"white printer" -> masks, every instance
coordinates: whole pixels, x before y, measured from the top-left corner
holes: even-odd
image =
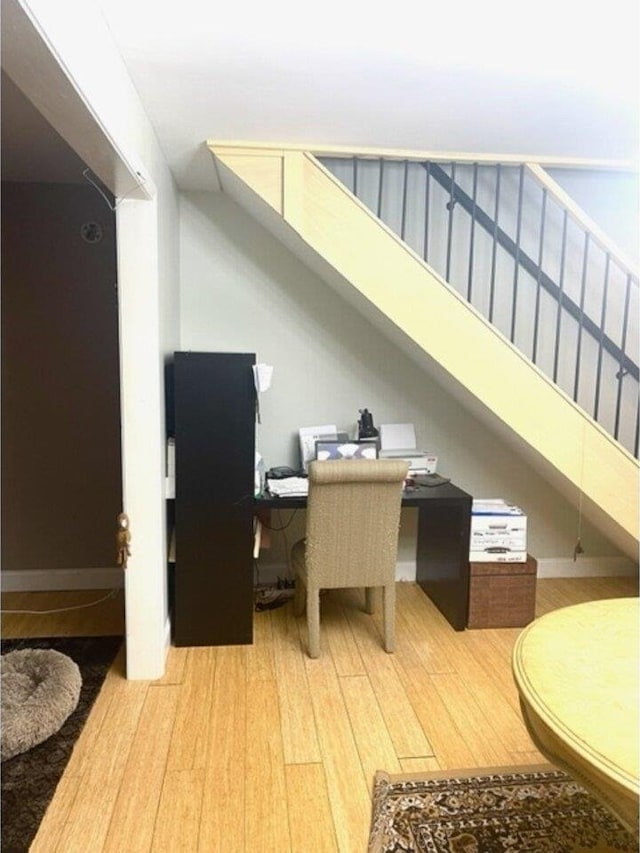
[[[380,444],[379,457],[403,459],[409,463],[409,472],[414,473],[435,473],[437,468],[437,456],[417,448],[415,429],[414,425],[409,423],[401,424],[381,424],[379,428]]]

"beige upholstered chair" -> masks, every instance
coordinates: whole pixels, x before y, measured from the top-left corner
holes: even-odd
[[[306,527],[306,539],[296,543],[292,550],[292,561],[296,580],[295,607],[297,615],[302,614],[306,601],[309,657],[319,657],[319,593],[321,589],[365,587],[366,611],[372,613],[374,588],[382,586],[384,602],[384,648],[392,653],[394,646],[395,592],[395,572],[403,481],[409,466],[404,460],[379,460],[345,460],[313,461],[309,467],[309,492]]]

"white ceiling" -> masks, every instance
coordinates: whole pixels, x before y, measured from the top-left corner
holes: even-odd
[[[350,0],[327,0],[313,8],[292,0],[245,0],[222,4],[193,0],[162,4],[154,0],[94,0],[101,8],[180,187],[187,189],[216,188],[212,160],[203,143],[208,139],[397,148],[420,150],[498,153],[637,160],[639,146],[638,0],[610,0],[605,7],[580,0],[539,0],[530,6],[510,0],[451,0],[437,5],[426,0],[400,0],[386,5]],[[3,146],[7,145],[14,122],[3,97]],[[16,145],[14,153],[24,161],[36,159]]]
[[[163,4],[153,0],[98,0],[180,186],[194,190],[212,185],[211,162],[202,144],[207,139],[373,146],[430,150],[635,159],[638,151],[638,0],[611,0],[604,5],[575,0],[539,0],[534,4],[502,0],[453,0],[438,4],[424,0],[396,0],[391,4],[375,4],[352,0],[327,0],[312,6],[290,0],[243,0],[221,4],[191,0]]]

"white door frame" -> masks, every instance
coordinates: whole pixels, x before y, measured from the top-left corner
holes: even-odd
[[[131,554],[125,576],[127,678],[154,679],[163,676],[167,648],[170,641],[167,596],[166,504],[164,498],[164,396],[163,361],[161,353],[158,278],[158,238],[157,201],[122,201],[117,207],[119,317],[120,321],[120,381],[123,479],[123,506],[130,519]]]
[[[123,493],[123,510],[129,514],[132,534],[131,555],[125,577],[127,678],[154,679],[163,676],[169,637],[166,568],[166,530],[164,492],[164,410],[158,276],[158,236],[157,195],[151,178],[122,151],[107,128],[101,124],[87,96],[73,79],[69,66],[61,56],[66,45],[73,53],[74,42],[65,42],[66,32],[56,32],[56,45],[44,30],[41,15],[32,12],[37,3],[21,0],[2,0],[2,67],[48,121],[118,198],[117,221]],[[46,14],[56,15],[56,6],[43,5]],[[85,38],[76,31],[75,40]]]

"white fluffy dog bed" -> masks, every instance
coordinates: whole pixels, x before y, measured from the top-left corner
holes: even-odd
[[[4,761],[35,746],[57,732],[77,706],[82,684],[82,679],[78,666],[71,658],[57,651],[44,649],[24,649],[10,652],[1,657],[1,707],[2,713],[1,760]]]

